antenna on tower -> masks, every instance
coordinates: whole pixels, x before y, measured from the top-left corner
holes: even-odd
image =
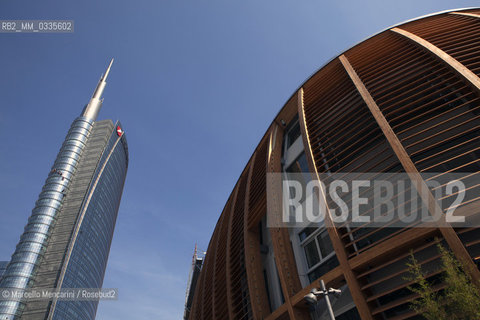
[[[82,116],[83,116],[92,120],[96,120],[97,117],[103,102],[102,95],[106,85],[106,80],[110,71],[111,67],[113,63],[114,59],[112,58],[107,69],[100,79],[91,98],[89,102],[84,109]]]

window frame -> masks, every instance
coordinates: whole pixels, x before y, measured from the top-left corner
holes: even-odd
[[[313,232],[304,239],[299,242],[301,249],[302,247],[303,257],[304,263],[306,267],[305,271],[307,276],[317,268],[327,261],[335,255],[335,251],[332,243],[332,250],[329,254],[324,257],[322,255],[318,241],[318,236],[323,235],[321,234],[327,233],[327,238],[331,241],[327,230],[324,225],[321,225]],[[320,258],[319,262],[318,262],[310,267],[309,268],[307,258],[305,248],[307,244],[312,242],[312,238],[316,245],[317,253]],[[298,237],[300,240],[300,233],[305,229],[309,227],[306,227],[298,232]]]

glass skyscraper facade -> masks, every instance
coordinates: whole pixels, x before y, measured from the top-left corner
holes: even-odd
[[[0,261],[0,281],[2,277],[2,276],[5,271],[6,268],[8,264],[8,261]]]
[[[119,140],[115,129],[108,140],[106,148],[100,160],[92,180],[98,182],[90,186],[92,198],[85,209],[84,217],[77,236],[76,244],[71,254],[69,266],[66,270],[62,285],[66,288],[100,288],[102,285],[112,238],[126,174],[128,162],[127,153],[127,146],[124,138]],[[94,319],[98,301],[58,301],[53,319],[67,319],[71,318],[88,319]],[[120,127],[118,123],[115,128]]]
[[[128,166],[128,148],[126,138],[120,123],[114,124],[111,120],[95,121],[102,103],[101,96],[106,84],[105,80],[112,64],[102,77],[89,103],[78,118],[74,120],[48,176],[23,233],[13,255],[0,281],[0,289],[10,288],[19,290],[32,289],[101,288],[103,281],[116,220]],[[84,301],[26,300],[12,299],[0,301],[0,319],[94,319],[99,300]]]

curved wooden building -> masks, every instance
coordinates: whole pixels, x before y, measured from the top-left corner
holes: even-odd
[[[339,319],[419,319],[408,303],[417,297],[406,288],[410,283],[404,280],[409,252],[413,251],[432,279],[442,273],[435,267],[440,259],[435,244],[440,241],[450,248],[456,257],[471,267],[470,272],[476,283],[480,284],[480,273],[476,263],[480,256],[480,231],[476,228],[385,228],[365,229],[329,228],[314,226],[301,229],[266,227],[267,196],[267,172],[311,172],[315,177],[325,172],[407,172],[410,177],[415,178],[426,172],[478,174],[480,165],[480,9],[464,9],[440,13],[407,22],[385,30],[353,47],[329,62],[306,81],[293,95],[274,119],[243,171],[221,214],[209,244],[203,267],[197,283],[189,319],[326,319],[321,303],[316,307],[308,306],[302,298],[323,279],[328,286],[342,288],[344,294],[334,302],[335,316]],[[460,208],[471,212],[480,212],[478,199],[473,199]],[[268,194],[274,204],[278,195]],[[440,282],[435,288],[443,289]]]

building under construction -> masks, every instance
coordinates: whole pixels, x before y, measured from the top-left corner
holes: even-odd
[[[203,263],[204,254],[199,254],[197,248],[196,244],[194,252],[192,259],[192,264],[189,275],[187,286],[185,301],[184,319],[187,320],[189,319],[191,307],[192,306],[195,289],[202,267]]]

